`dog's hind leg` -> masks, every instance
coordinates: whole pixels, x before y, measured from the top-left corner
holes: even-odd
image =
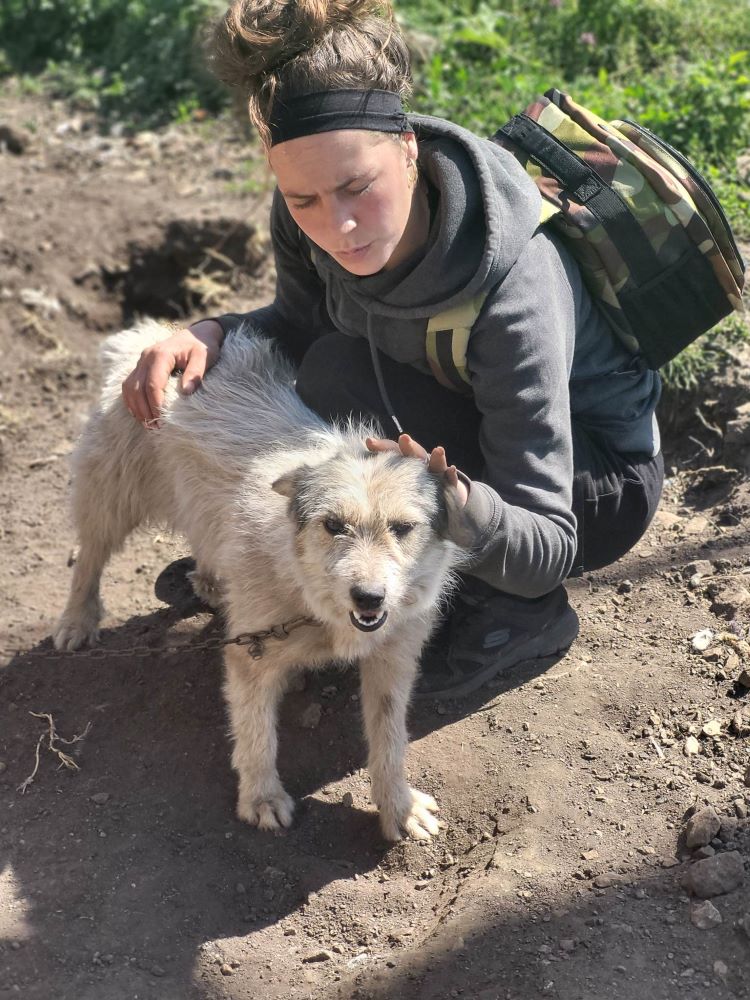
[[[103,611],[100,595],[100,581],[102,572],[111,555],[120,548],[128,535],[141,521],[141,504],[135,485],[128,491],[118,477],[102,476],[97,455],[83,457],[78,467],[73,490],[73,519],[76,527],[79,544],[68,601],[52,635],[55,647],[60,650],[75,650],[87,643],[94,643],[98,637],[98,627]]]
[[[237,815],[241,819],[264,830],[277,830],[291,825],[294,802],[281,785],[276,766],[277,746],[277,718],[278,704],[284,689],[287,669],[268,651],[261,660],[252,660],[245,648],[228,646],[225,651],[226,678],[224,690],[228,705],[233,743],[232,764],[239,777]]]
[[[403,832],[414,839],[427,841],[439,831],[440,825],[434,814],[439,808],[432,797],[409,786],[405,778],[404,759],[407,743],[406,716],[411,688],[415,677],[417,660],[422,644],[411,638],[407,645],[402,642],[384,647],[360,663],[363,714],[369,749],[368,763],[371,780],[373,801],[379,809],[381,829],[385,838],[392,841],[400,840]]]

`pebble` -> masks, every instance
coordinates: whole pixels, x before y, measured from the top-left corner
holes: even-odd
[[[609,872],[611,873],[605,873],[594,878],[593,885],[597,888],[606,888],[625,883],[628,881],[627,877],[619,874]]]
[[[329,961],[333,959],[333,954],[329,951],[325,949],[320,950],[312,953],[301,960],[305,964]]]
[[[105,792],[102,792],[93,794],[89,800],[98,805],[102,805],[106,803],[110,798],[110,794]]]
[[[694,560],[686,565],[683,570],[684,577],[690,577],[696,574],[703,576],[712,576],[714,573],[714,565],[708,560]]]
[[[743,687],[750,689],[750,671],[744,668],[739,675],[737,679],[737,683]]]
[[[713,807],[708,806],[691,815],[686,827],[686,848],[693,849],[707,845],[719,833],[721,822]]]
[[[1,774],[7,769],[7,765],[4,761],[0,761],[0,774]]]
[[[316,728],[320,722],[322,711],[322,705],[317,702],[311,702],[300,715],[300,725],[305,728]]]
[[[633,589],[633,583],[628,579],[623,579],[618,586],[617,591],[620,594],[624,594],[631,593]]]
[[[715,975],[723,980],[727,976],[729,971],[728,966],[724,962],[720,960],[716,960],[713,964],[713,970]]]
[[[350,808],[353,806],[353,796],[351,792],[347,791],[343,794],[341,802],[343,806]]]
[[[715,635],[711,629],[704,629],[695,633],[690,639],[693,650],[700,652],[705,651],[712,644]]]
[[[685,741],[683,751],[686,756],[694,755],[700,753],[700,742],[693,736],[688,736]]]
[[[698,861],[689,868],[686,878],[686,888],[699,898],[706,899],[731,892],[743,884],[744,876],[744,868],[742,858],[738,851],[731,851]]]
[[[745,771],[743,779],[745,785],[750,787],[750,766],[749,764]]]
[[[706,723],[702,728],[703,735],[710,737],[721,736],[722,726],[721,721],[713,719]]]
[[[694,851],[693,858],[697,860],[700,860],[714,856],[716,852],[714,848],[708,844],[701,847]]]
[[[220,971],[222,975],[226,976],[230,976],[234,974],[234,971],[230,965],[225,963],[220,966]]]
[[[705,901],[692,907],[690,917],[692,924],[702,930],[707,930],[717,926],[722,923],[722,918],[721,914],[718,910],[709,900]]]
[[[736,798],[732,803],[736,815],[738,819],[746,819],[748,815],[748,808],[744,798]]]

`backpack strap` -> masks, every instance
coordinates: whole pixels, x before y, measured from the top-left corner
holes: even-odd
[[[446,387],[465,394],[470,394],[471,381],[466,364],[468,344],[472,328],[482,309],[488,292],[484,292],[452,308],[437,314],[428,320],[426,335],[426,356],[433,374],[439,383]]]

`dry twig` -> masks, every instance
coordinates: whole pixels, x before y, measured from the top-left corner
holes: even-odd
[[[46,736],[48,742],[47,749],[58,757],[60,767],[64,767],[70,770],[80,770],[79,766],[71,756],[54,744],[59,742],[69,746],[85,739],[91,727],[91,722],[87,723],[84,731],[68,740],[60,737],[57,733],[53,717],[48,713],[29,712],[33,717],[48,720],[48,732],[40,734],[35,750],[35,765],[32,773],[18,786],[18,790],[22,795],[33,782],[40,766],[40,750]]]

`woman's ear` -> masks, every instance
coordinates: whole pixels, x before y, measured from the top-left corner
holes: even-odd
[[[413,132],[407,132],[402,135],[402,143],[407,160],[408,161],[416,162],[418,158],[418,146],[416,137]]]

